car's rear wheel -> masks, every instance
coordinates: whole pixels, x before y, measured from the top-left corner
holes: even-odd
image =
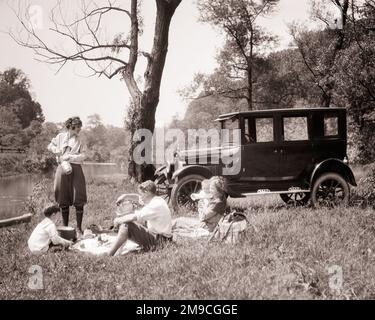
[[[343,177],[338,174],[334,173],[325,173],[318,178],[315,182],[313,186],[312,195],[312,204],[316,207],[320,207],[324,206],[331,207],[335,207],[341,205],[346,205],[349,200],[349,186],[347,182]]]
[[[190,198],[191,194],[199,192],[201,189],[201,183],[206,177],[199,175],[189,175],[180,179],[173,187],[171,193],[171,201],[174,212],[178,212],[180,208],[184,207],[190,211],[197,211],[197,203]]]
[[[303,206],[307,204],[310,198],[311,193],[307,192],[308,193],[301,192],[297,192],[299,193],[294,193],[280,194],[281,199],[288,205],[297,206]]]

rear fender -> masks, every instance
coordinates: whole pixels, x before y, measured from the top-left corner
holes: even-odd
[[[349,183],[354,186],[357,186],[354,175],[352,171],[349,166],[345,164],[342,160],[331,158],[332,159],[327,159],[316,165],[312,173],[310,180],[310,186],[312,187],[316,179],[322,174],[326,172],[334,172],[339,174]]]

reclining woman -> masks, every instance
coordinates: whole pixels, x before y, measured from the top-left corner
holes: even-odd
[[[201,227],[206,228],[209,232],[213,232],[217,225],[220,219],[224,216],[226,209],[227,202],[226,201],[225,184],[223,178],[215,176],[210,179],[209,193],[211,197],[208,202],[206,206],[202,209],[201,223],[202,221]]]
[[[203,191],[203,195],[199,194],[193,194],[191,199],[200,201],[199,218],[181,217],[174,220],[173,229],[177,234],[194,237],[207,236],[215,229],[219,221],[225,213],[227,204],[224,179],[217,176],[215,176],[208,180],[204,180],[202,185]]]

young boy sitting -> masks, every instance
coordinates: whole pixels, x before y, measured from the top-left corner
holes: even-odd
[[[44,210],[44,214],[45,218],[39,223],[33,231],[28,241],[28,246],[30,250],[33,254],[39,254],[47,252],[51,244],[56,245],[61,245],[65,247],[72,245],[72,241],[66,240],[58,235],[58,232],[55,224],[55,220],[58,215],[55,214],[61,211],[58,206],[49,206]]]
[[[129,239],[133,241],[142,247],[144,251],[152,250],[164,244],[164,243],[172,240],[172,224],[171,213],[167,203],[164,199],[156,195],[156,184],[152,181],[148,180],[138,186],[138,190],[140,194],[140,199],[144,206],[141,210],[136,210],[133,214],[128,214],[118,217],[114,220],[114,225],[119,227],[119,231],[116,240],[113,244],[109,252],[109,256],[113,256],[122,245]],[[122,195],[117,201],[117,203],[121,203],[125,199]],[[146,222],[146,227],[142,225]]]

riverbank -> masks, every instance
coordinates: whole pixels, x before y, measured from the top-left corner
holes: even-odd
[[[245,241],[237,245],[218,243],[207,244],[201,241],[180,239],[163,250],[142,254],[132,254],[113,258],[95,257],[69,252],[56,252],[37,257],[28,252],[26,242],[33,228],[42,217],[38,213],[30,223],[0,230],[0,262],[2,266],[0,273],[0,299],[7,299],[373,299],[375,295],[375,283],[373,276],[375,269],[375,230],[375,217],[373,209],[354,206],[344,208],[315,210],[311,208],[286,208],[277,196],[267,198],[234,200],[237,206],[243,207],[252,225]],[[85,209],[84,226],[92,223],[108,226],[112,223],[115,207],[114,200],[123,192],[134,192],[137,188],[121,175],[95,179],[88,183],[88,204]],[[42,268],[44,290],[35,290],[28,288],[29,276],[28,269],[35,264]],[[48,189],[53,185],[51,180],[43,184]],[[38,200],[43,201],[43,195]]]

